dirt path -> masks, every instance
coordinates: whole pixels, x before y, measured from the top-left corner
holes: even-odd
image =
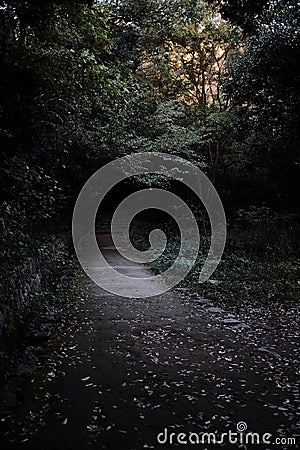
[[[256,351],[261,345],[247,328],[236,328],[224,323],[224,318],[230,318],[226,312],[209,310],[197,297],[186,298],[179,290],[146,300],[126,299],[107,294],[83,276],[82,283],[83,295],[77,306],[76,320],[70,330],[62,330],[60,337],[48,347],[52,353],[45,358],[33,379],[28,382],[15,415],[4,422],[4,435],[0,444],[0,449],[61,450],[171,448],[194,448],[198,445],[178,445],[173,435],[173,444],[159,445],[156,436],[168,427],[169,433],[188,433],[217,432],[219,439],[222,432],[236,432],[237,424],[242,421],[247,423],[249,431],[272,434],[271,442],[280,437],[294,437],[297,430],[296,404],[289,393],[298,391],[293,370],[289,364],[291,354],[283,356]],[[145,277],[146,269],[122,262],[111,247],[107,237],[102,236],[102,247],[106,248],[107,258],[124,273]],[[225,439],[223,448],[256,448],[260,449],[287,448],[282,444],[277,446],[266,444],[255,446],[232,445]],[[211,443],[197,446],[203,449],[220,448]]]

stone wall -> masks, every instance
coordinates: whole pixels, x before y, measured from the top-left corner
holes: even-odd
[[[32,256],[25,257],[21,258],[13,264],[10,262],[10,267],[2,271],[0,278],[0,385],[5,372],[10,370],[8,366],[11,362],[11,353],[16,351],[26,344],[26,328],[30,328],[31,316],[40,314],[36,306],[40,303],[35,301],[34,315],[32,313],[34,299],[39,294],[41,311],[45,305],[45,301],[43,298],[43,293],[54,292],[59,285],[64,274],[63,269],[68,253],[64,244],[60,241],[55,240],[46,245],[42,245],[33,252]],[[36,321],[36,316],[31,318]]]

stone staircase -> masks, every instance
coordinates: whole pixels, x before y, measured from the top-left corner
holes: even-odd
[[[112,216],[103,216],[98,219],[96,223],[96,235],[111,234],[111,226]],[[122,233],[126,227],[127,223],[125,220],[123,221],[119,221],[116,226],[115,231],[117,233]]]

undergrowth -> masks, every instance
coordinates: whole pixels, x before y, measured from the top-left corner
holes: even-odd
[[[226,248],[221,262],[210,280],[203,284],[199,283],[199,276],[207,255],[210,244],[210,236],[202,235],[200,239],[200,252],[196,264],[179,286],[191,288],[194,292],[198,292],[201,296],[216,300],[220,303],[241,306],[245,304],[258,305],[270,305],[279,302],[287,306],[298,302],[300,289],[300,269],[299,246],[300,228],[298,224],[289,225],[265,224],[244,224],[233,227],[229,227]],[[175,233],[168,235],[168,243],[165,251],[161,257],[149,265],[155,274],[161,273],[171,266],[177,257],[180,247],[180,236]],[[137,240],[140,249],[146,249],[149,245],[146,235],[141,233]]]

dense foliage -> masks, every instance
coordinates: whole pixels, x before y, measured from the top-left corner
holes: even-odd
[[[2,265],[19,252],[25,255],[39,233],[54,219],[58,222],[72,208],[77,193],[90,174],[102,165],[120,155],[140,151],[162,151],[183,156],[204,169],[217,186],[233,221],[241,209],[251,216],[251,211],[262,211],[263,207],[294,220],[298,213],[299,145],[299,16],[298,3],[294,0],[258,1],[230,1],[174,0],[67,1],[9,0],[0,3],[0,117],[1,179],[0,206],[1,245],[3,249]]]
[[[38,230],[52,217],[67,205],[67,200],[76,186],[81,184],[89,172],[90,161],[95,159],[98,164],[113,158],[113,141],[123,114],[122,106],[125,86],[113,54],[114,41],[110,34],[107,16],[100,7],[92,7],[84,2],[73,3],[53,2],[8,2],[0,9],[1,29],[1,63],[0,111],[1,117],[0,142],[2,163],[1,172],[1,182],[2,239],[9,251],[8,240],[22,246],[33,226]]]

